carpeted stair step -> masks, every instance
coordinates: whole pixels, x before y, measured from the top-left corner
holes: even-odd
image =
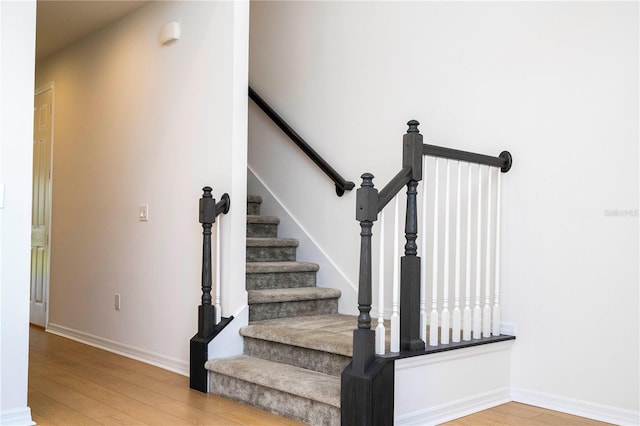
[[[316,274],[319,268],[317,264],[305,262],[250,262],[246,264],[246,286],[247,290],[302,287],[314,287],[316,284]]]
[[[262,201],[263,201],[261,196],[252,195],[248,195],[247,200],[247,215],[260,215],[260,209]]]
[[[296,261],[296,250],[298,246],[298,240],[281,238],[246,238],[246,262],[265,262],[292,261]]]
[[[260,321],[278,318],[330,314],[337,314],[338,300],[341,294],[340,290],[329,288],[307,287],[293,288],[258,290],[248,290],[249,316],[249,321]]]
[[[291,365],[339,377],[344,369],[351,360],[353,347],[352,340],[354,326],[357,322],[357,317],[339,314],[323,315],[278,319],[255,322],[240,329],[240,333],[244,338],[244,351],[246,355]]]
[[[229,358],[210,360],[205,365],[210,372],[210,391],[227,397],[245,402],[287,417],[313,425],[340,425],[340,378],[288,365],[243,355]]]
[[[271,216],[247,215],[247,237],[264,238],[277,238],[277,233],[278,225],[280,221],[279,217]]]

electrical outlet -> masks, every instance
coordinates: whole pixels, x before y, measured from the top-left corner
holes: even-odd
[[[119,311],[121,307],[121,295],[118,293],[116,293],[115,296],[115,310]]]

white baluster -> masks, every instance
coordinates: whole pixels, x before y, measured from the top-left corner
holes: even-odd
[[[221,227],[220,225],[222,220],[220,216],[216,222],[216,258],[215,262],[216,266],[215,301],[215,325],[219,324],[221,320],[221,300],[220,296],[221,288],[221,251],[220,247],[221,241]]]
[[[483,310],[483,337],[491,337],[491,302],[490,298],[491,288],[491,231],[492,209],[492,168],[488,166],[488,184],[487,207],[486,247],[485,262],[485,302]]]
[[[395,202],[394,235],[394,247],[393,270],[392,306],[391,325],[391,334],[390,351],[396,353],[400,351],[400,329],[399,306],[399,277],[400,273],[399,268],[400,247],[399,222],[399,197],[396,195]]]
[[[438,209],[439,187],[439,163],[437,158],[435,158],[435,175],[434,204],[434,239],[433,258],[432,303],[432,309],[430,315],[429,342],[429,346],[438,346],[438,329],[439,321],[437,308],[438,278]]]
[[[420,291],[420,337],[425,343],[427,340],[427,325],[426,302],[427,261],[426,263],[427,245],[428,241],[426,233],[427,207],[427,186],[423,180],[422,191],[422,200],[421,223],[425,231],[422,232],[421,237],[421,268]],[[423,155],[423,177],[426,173],[426,157]]]
[[[440,339],[442,344],[449,344],[450,313],[448,308],[449,292],[449,256],[450,228],[450,166],[451,160],[446,160],[445,200],[445,215],[444,250],[443,293],[443,308],[441,318],[441,335]]]
[[[465,295],[465,307],[463,313],[463,340],[467,341],[471,340],[471,310],[470,306],[471,294],[471,192],[472,183],[471,174],[471,163],[467,163],[467,213],[466,236],[466,272]]]
[[[452,315],[452,342],[460,342],[461,324],[460,295],[460,210],[461,174],[461,166],[460,162],[457,162],[457,178],[456,223],[455,257],[455,268],[454,307]]]
[[[501,206],[501,172],[498,168],[497,175],[496,204],[496,210],[495,253],[495,273],[494,296],[495,297],[493,309],[493,321],[492,334],[496,336],[500,335],[500,328],[501,318],[499,294],[500,290],[500,240]]]
[[[475,297],[475,305],[473,315],[473,338],[476,339],[481,338],[481,309],[480,305],[481,299],[481,225],[482,199],[482,170],[479,164],[478,167],[478,192],[477,215],[477,233],[476,256],[476,274]]]
[[[385,337],[384,314],[384,269],[385,258],[384,254],[385,250],[385,222],[384,211],[381,211],[380,216],[380,233],[379,262],[378,285],[378,323],[375,331],[376,345],[376,355],[382,355],[385,353]]]

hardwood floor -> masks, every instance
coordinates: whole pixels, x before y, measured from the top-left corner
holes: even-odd
[[[39,425],[182,425],[188,424],[230,426],[267,426],[274,425],[291,426],[303,424],[219,396],[203,393],[189,389],[188,378],[147,364],[47,333],[36,327],[30,327],[29,383],[28,404],[31,409],[33,420]],[[537,425],[541,426],[558,425],[603,425],[603,423],[516,403],[510,403],[445,424],[453,426],[484,425]]]
[[[607,425],[609,424],[589,419],[519,403],[512,402],[468,416],[460,418],[443,424],[450,426],[499,426],[503,425],[542,426],[586,426]]]

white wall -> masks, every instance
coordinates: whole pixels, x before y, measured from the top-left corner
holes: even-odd
[[[447,351],[419,357],[401,359],[395,362],[394,422],[399,425],[437,425],[470,414],[496,406],[510,401],[510,356],[513,340],[489,345],[484,345],[452,351]]]
[[[200,302],[201,227],[198,221],[198,203],[203,185],[212,185],[215,199],[228,191],[232,204],[230,212],[223,220],[223,316],[238,314],[247,302],[244,290],[244,200],[246,196],[246,113],[248,5],[242,2],[153,2],[37,64],[36,86],[55,82],[55,117],[51,253],[50,330],[114,349],[183,373],[188,372],[189,340],[197,330],[197,307]],[[161,26],[175,20],[181,24],[181,40],[164,46],[157,40]],[[140,204],[149,204],[149,222],[139,222],[136,212]],[[121,311],[114,310],[114,294],[121,294]]]
[[[502,277],[504,321],[518,324],[518,339],[513,348],[511,384],[516,398],[584,414],[616,420],[638,418],[639,400],[638,188],[638,4],[633,2],[509,3],[381,2],[253,2],[251,12],[250,81],[253,87],[346,177],[355,181],[363,171],[373,172],[380,187],[400,169],[402,137],[407,119],[418,119],[427,143],[496,155],[506,148],[514,155],[514,167],[503,179]],[[355,193],[340,199],[333,195],[330,182],[291,147],[282,148],[273,137],[263,137],[260,114],[251,109],[249,165],[352,281],[357,282],[358,227],[354,219]],[[631,211],[631,216],[608,217],[607,210]]]
[[[8,2],[2,1],[0,5],[0,105],[0,379],[0,424],[32,424],[30,410],[27,405],[29,294],[29,283],[32,151],[33,95],[36,1]]]

